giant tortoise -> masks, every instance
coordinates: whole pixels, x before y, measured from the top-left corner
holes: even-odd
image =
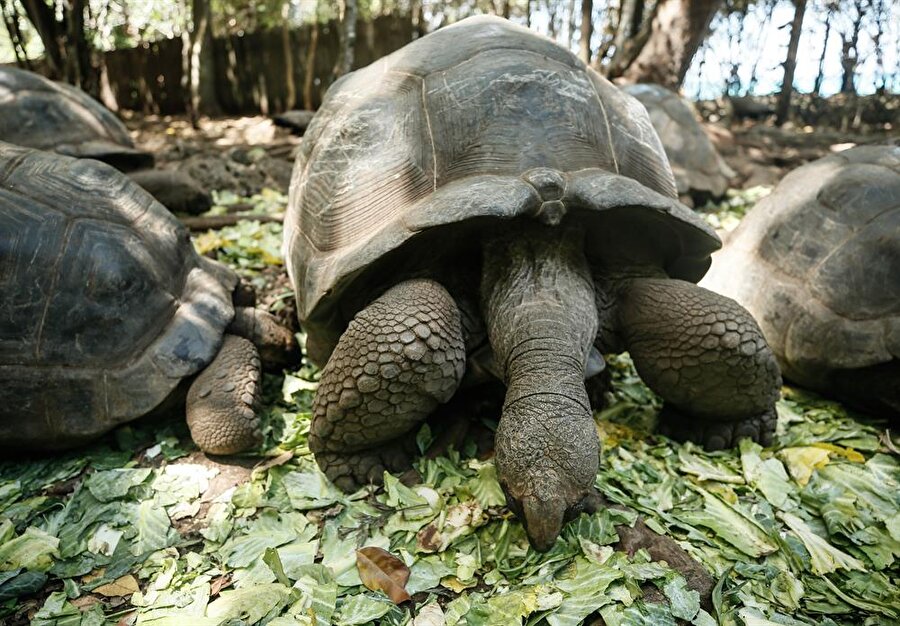
[[[10,67],[0,67],[0,141],[79,158],[92,158],[106,163],[128,174],[170,210],[178,212],[198,213],[209,209],[212,203],[210,194],[190,177],[180,172],[167,170],[153,170],[154,158],[152,154],[137,149],[122,122],[105,107],[82,91],[69,85],[51,81],[35,73]]]
[[[675,177],[678,194],[691,197],[696,205],[708,199],[722,196],[728,188],[729,181],[736,173],[726,164],[705,132],[691,104],[669,89],[656,84],[634,84],[622,88],[637,99],[647,108],[651,122],[659,135]]]
[[[760,201],[732,234],[724,250],[716,256],[713,267],[704,284],[741,302],[757,317],[787,379],[871,412],[900,419],[900,146],[863,146],[822,158],[790,172],[767,197]]]
[[[187,416],[194,442],[210,453],[232,453],[250,446],[259,438],[257,407],[260,361],[256,346],[290,360],[294,347],[291,333],[278,326],[269,314],[250,308],[236,308],[231,299],[239,278],[228,268],[195,253],[187,230],[145,191],[108,165],[92,160],[80,160],[0,142],[0,423],[0,447],[49,450],[71,447],[103,433],[121,423],[148,414],[176,392],[183,380],[192,381],[187,394]]]
[[[496,374],[507,386],[495,442],[497,472],[508,501],[537,549],[550,549],[564,522],[580,510],[598,469],[598,439],[584,380],[604,367],[601,353],[629,350],[642,377],[668,401],[667,421],[675,435],[697,439],[714,448],[727,446],[743,435],[766,441],[772,430],[779,380],[778,368],[752,317],[733,301],[697,287],[720,243],[712,229],[679,202],[664,152],[643,108],[564,49],[500,18],[477,17],[443,28],[334,83],[307,131],[295,167],[286,219],[285,245],[310,359],[324,367],[314,403],[309,443],[322,470],[340,487],[349,490],[408,464],[417,426],[461,387]]]

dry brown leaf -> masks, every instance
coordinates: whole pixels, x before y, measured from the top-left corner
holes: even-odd
[[[119,621],[117,622],[117,626],[129,626],[133,625],[136,621],[137,615],[137,611],[130,611],[121,617]]]
[[[405,588],[410,575],[410,570],[401,560],[381,548],[372,546],[362,548],[356,551],[357,561],[357,566],[361,580],[368,589],[375,591],[382,591],[397,605],[411,599]]]
[[[108,597],[116,597],[130,595],[140,590],[136,579],[130,574],[118,578],[118,579],[112,582],[93,589],[93,593]]]
[[[254,472],[263,472],[273,467],[282,465],[291,459],[294,455],[293,451],[286,451],[277,456],[256,465],[253,469]]]
[[[86,595],[70,600],[71,604],[83,611],[86,610],[92,606],[101,603],[101,600],[95,596],[91,595]]]
[[[436,522],[432,522],[417,533],[417,548],[419,552],[432,553],[436,552],[440,549],[442,541],[440,533],[435,523]]]
[[[214,597],[218,595],[223,588],[230,586],[232,582],[230,574],[226,574],[215,579],[211,582],[210,597]]]
[[[81,580],[82,584],[88,584],[103,577],[107,568],[103,567],[94,570],[82,576]]]

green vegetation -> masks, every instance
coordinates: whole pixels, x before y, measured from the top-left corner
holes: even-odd
[[[613,382],[607,408],[596,415],[603,456],[596,484],[610,501],[624,506],[574,520],[551,551],[542,555],[529,548],[522,527],[506,508],[491,458],[477,458],[473,442],[440,457],[418,459],[419,484],[385,474],[385,486],[346,495],[335,489],[318,470],[306,444],[317,373],[309,363],[295,373],[265,377],[265,444],[248,456],[212,461],[195,450],[182,417],[127,424],[92,446],[52,456],[0,463],[0,623],[79,626],[138,624],[153,626],[267,624],[272,626],[350,624],[508,626],[512,624],[578,626],[598,613],[607,625],[687,623],[705,625],[887,624],[900,622],[900,468],[896,443],[875,427],[858,422],[840,406],[785,387],[775,445],[765,449],[745,440],[738,450],[712,453],[651,434],[661,401],[639,380],[627,355],[609,359]],[[682,575],[640,550],[631,556],[615,550],[616,526],[633,524],[639,513],[653,531],[672,537],[707,568],[717,582],[708,611]],[[280,263],[280,225],[246,222],[197,237],[197,245],[250,276]],[[383,548],[402,561],[412,602],[397,606],[384,593],[363,587],[355,551],[364,547]],[[420,450],[427,451],[433,438],[427,426],[418,435]],[[275,213],[281,198],[255,199]]]

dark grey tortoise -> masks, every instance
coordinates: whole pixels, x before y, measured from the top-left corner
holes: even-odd
[[[183,380],[193,380],[187,394],[187,416],[194,441],[210,453],[233,453],[249,447],[259,440],[257,409],[260,372],[258,345],[289,360],[297,353],[290,332],[278,326],[270,314],[251,308],[236,308],[231,299],[239,278],[228,268],[195,253],[187,230],[153,198],[115,169],[93,160],[81,160],[0,143],[0,314],[0,447],[49,450],[73,447],[128,421],[148,414],[176,392]]]
[[[181,172],[165,170],[153,170],[154,155],[136,148],[123,123],[104,106],[80,90],[67,84],[54,82],[32,72],[8,67],[0,67],[0,141],[74,157],[96,159],[127,173],[172,212],[198,213],[208,210],[212,204],[211,195],[189,176]]]
[[[673,433],[716,447],[730,446],[740,435],[769,440],[780,379],[775,362],[751,316],[734,302],[696,286],[721,242],[707,225],[677,201],[671,170],[643,107],[556,44],[499,18],[477,17],[439,30],[336,82],[307,132],[295,167],[286,222],[286,252],[311,359],[324,367],[314,403],[309,443],[321,468],[340,487],[348,490],[409,466],[417,426],[460,388],[496,375],[508,387],[495,442],[497,470],[511,508],[520,516],[536,549],[550,549],[564,522],[579,512],[597,474],[599,445],[584,378],[603,370],[602,353],[629,350],[643,378],[667,400]]]
[[[789,173],[769,196],[760,201],[731,235],[724,250],[715,256],[713,267],[704,284],[741,302],[757,317],[787,379],[870,412],[900,420],[900,146],[867,146],[855,148],[811,162]]]
[[[679,196],[688,196],[696,206],[709,199],[721,197],[728,189],[729,181],[736,173],[726,164],[705,132],[691,104],[676,93],[657,84],[637,84],[623,87],[625,91],[639,100],[647,109],[651,122],[658,133],[674,175]]]

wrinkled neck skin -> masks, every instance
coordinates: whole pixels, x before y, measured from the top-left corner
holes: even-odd
[[[537,224],[515,223],[504,231],[486,237],[483,246],[482,309],[495,362],[508,389],[496,438],[496,461],[499,477],[511,509],[522,519],[532,545],[542,552],[551,548],[566,521],[580,512],[580,503],[592,487],[599,464],[599,443],[584,383],[585,366],[599,326],[594,285],[583,250],[583,231],[573,226],[549,227]]]

